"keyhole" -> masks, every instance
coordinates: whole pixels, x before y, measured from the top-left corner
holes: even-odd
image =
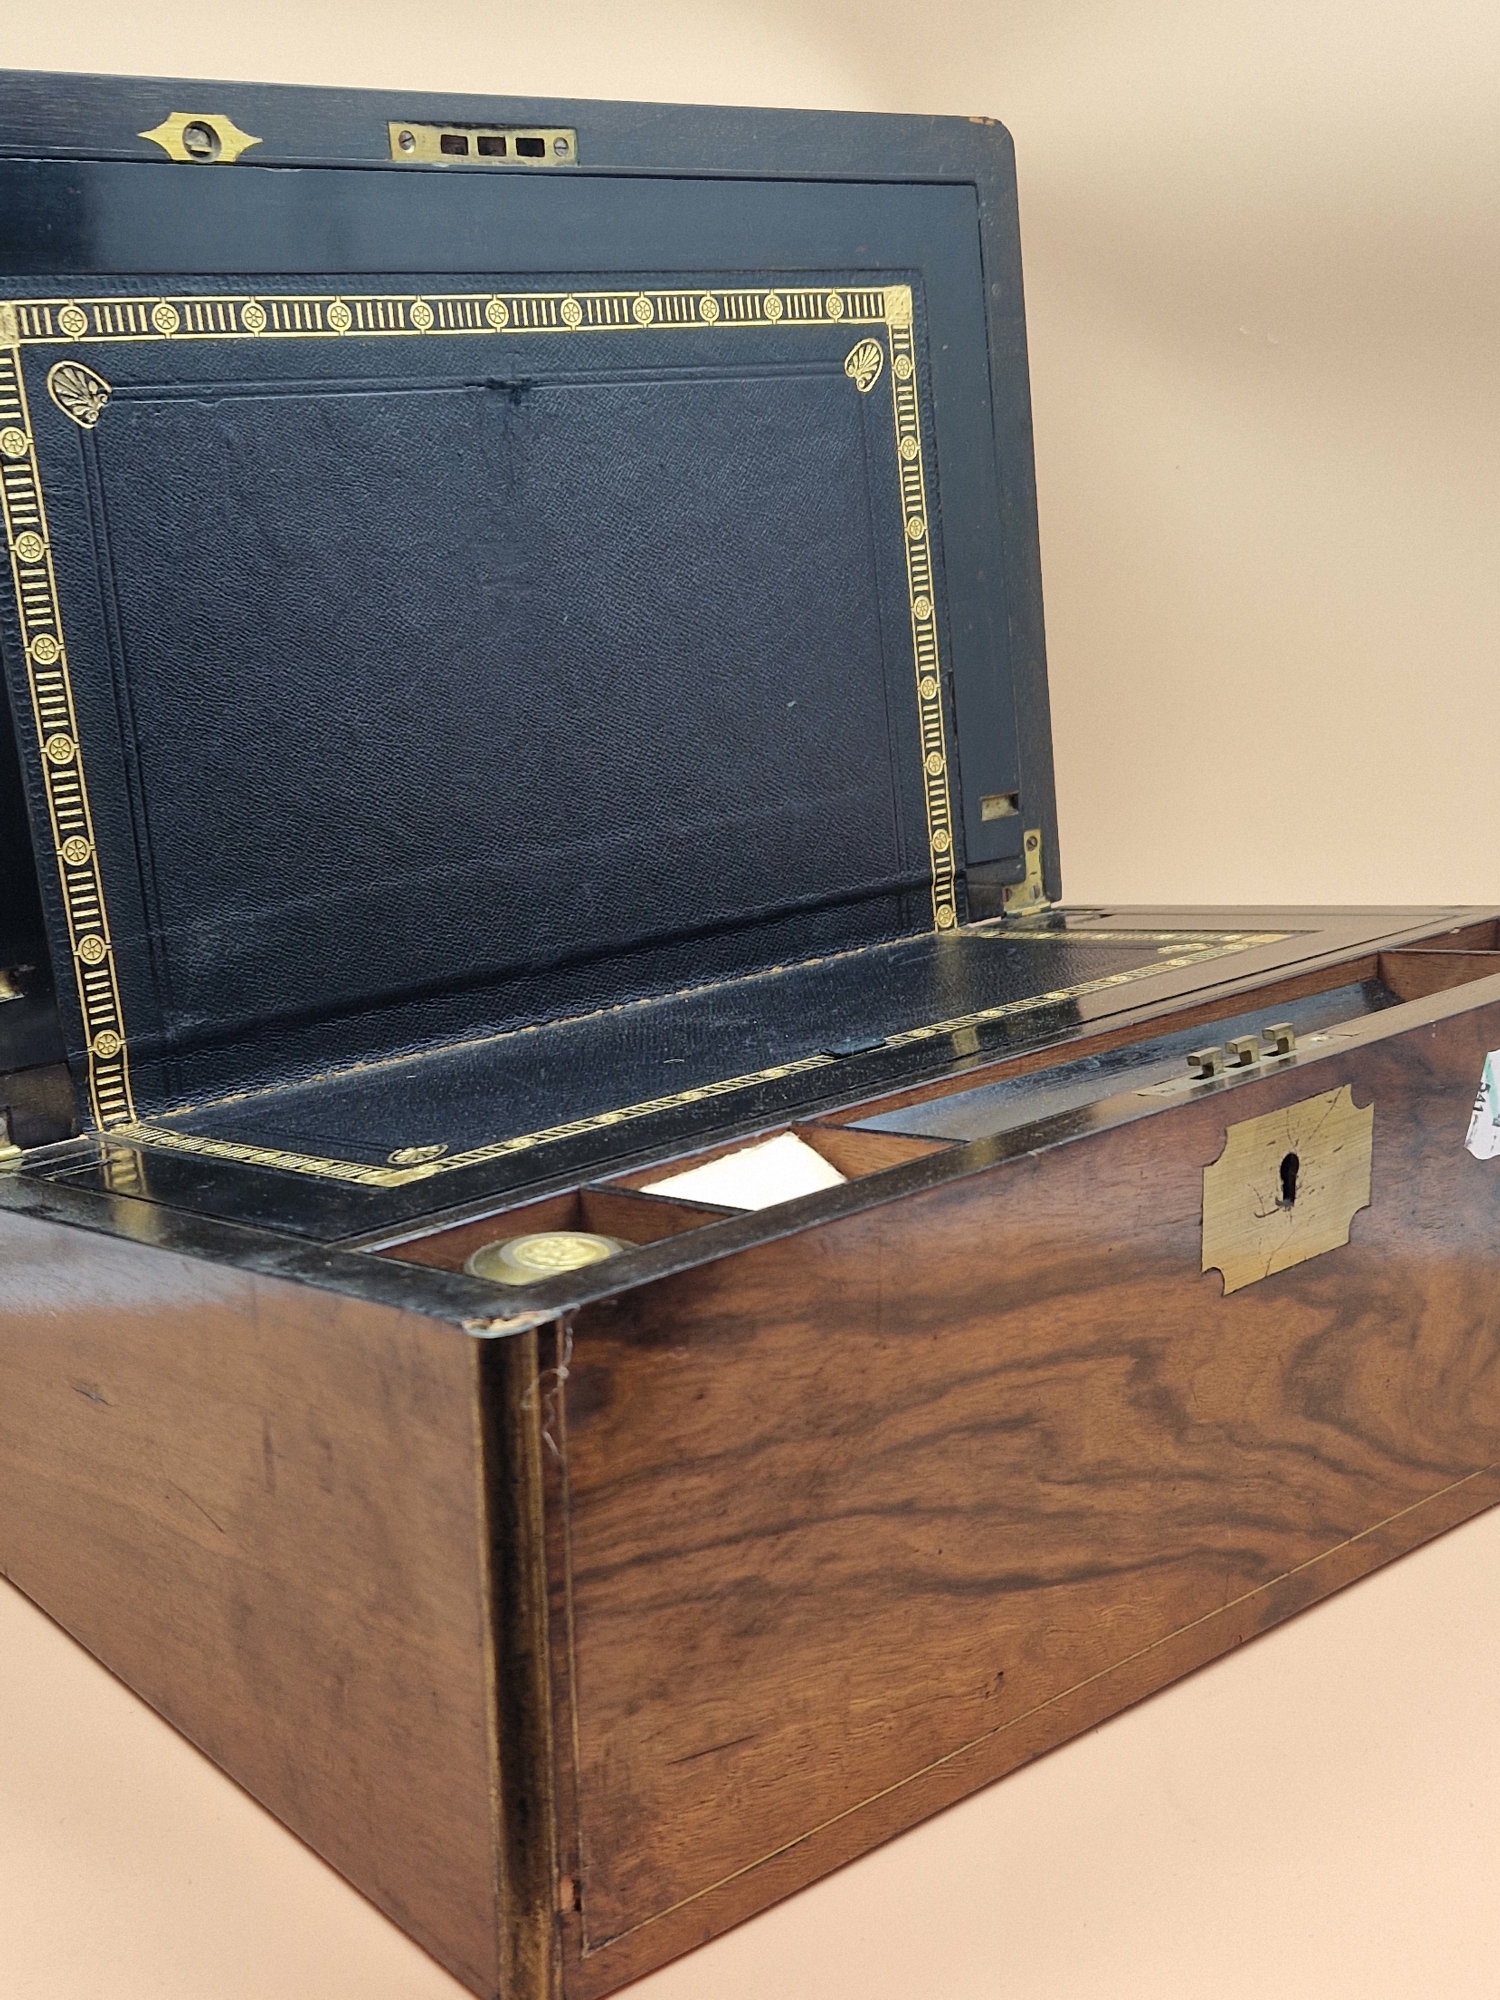
[[[1279,1170],[1281,1192],[1279,1206],[1290,1207],[1296,1202],[1297,1182],[1300,1165],[1299,1156],[1294,1152],[1290,1152],[1282,1158]]]
[[[206,121],[196,120],[185,125],[181,134],[184,151],[195,161],[214,161],[221,151],[221,142],[218,130]]]

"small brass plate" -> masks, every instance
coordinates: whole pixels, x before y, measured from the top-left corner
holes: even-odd
[[[1353,1215],[1370,1204],[1374,1105],[1355,1107],[1350,1086],[1229,1126],[1223,1154],[1203,1171],[1202,1271],[1218,1268],[1223,1275],[1225,1295],[1348,1243]]]
[[[391,159],[410,163],[452,166],[540,168],[576,165],[578,157],[577,133],[574,128],[440,125],[410,121],[389,121],[388,140]]]
[[[1023,854],[1026,872],[1022,883],[1014,886],[1005,886],[1002,891],[1002,902],[1005,915],[1016,916],[1044,910],[1049,906],[1043,885],[1041,832],[1036,829],[1027,829],[1023,838]]]

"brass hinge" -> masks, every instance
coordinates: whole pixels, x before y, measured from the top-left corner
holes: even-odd
[[[1003,887],[1002,893],[1003,911],[1007,917],[1016,917],[1039,913],[1050,907],[1043,884],[1042,873],[1042,841],[1040,830],[1030,829],[1024,833],[1023,850],[1026,873],[1020,884]]]

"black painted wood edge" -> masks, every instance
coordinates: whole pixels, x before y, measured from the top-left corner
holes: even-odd
[[[138,136],[174,112],[226,116],[259,141],[234,166],[366,165],[399,172],[507,171],[688,173],[890,180],[971,180],[994,175],[996,134],[1009,161],[1009,136],[993,118],[337,88],[196,78],[131,77],[0,69],[0,154],[59,159],[138,159],[171,166],[158,146]],[[569,126],[579,131],[579,165],[541,169],[425,166],[390,158],[387,126],[401,120],[432,124]]]

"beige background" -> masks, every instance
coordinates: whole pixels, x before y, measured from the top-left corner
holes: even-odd
[[[510,6],[473,0],[268,0],[258,6],[0,0],[5,61],[30,66],[376,85],[989,113],[1010,125],[1019,147],[1065,880],[1073,900],[1500,901],[1497,390],[1500,9],[1453,0],[1022,0],[990,6],[866,0]],[[645,1983],[641,2000],[743,2000],[768,1994],[911,2000],[1441,1995],[1493,2000],[1500,1919],[1492,1858],[1500,1824],[1500,1514],[1457,1534]],[[0,1988],[49,2000],[436,2000],[454,1984],[13,1593],[0,1586]]]

